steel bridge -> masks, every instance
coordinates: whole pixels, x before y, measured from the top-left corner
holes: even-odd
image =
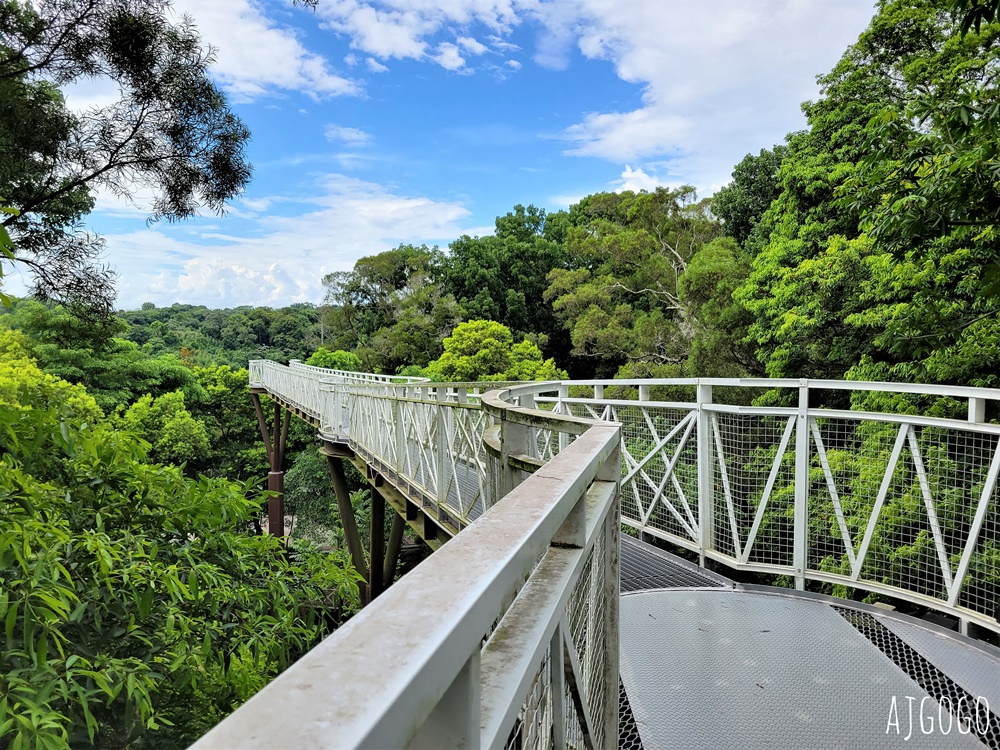
[[[1000,635],[1000,425],[994,423],[1000,390],[841,381],[742,379],[572,381],[522,384],[441,383],[256,361],[250,364],[250,386],[271,464],[269,528],[285,528],[281,497],[284,447],[292,414],[315,426],[327,457],[351,555],[363,578],[364,609],[194,745],[198,750],[355,747],[582,748],[796,748],[959,747],[1000,749],[1000,650],[986,643]],[[344,479],[344,459],[361,468],[372,489],[372,544],[364,549]],[[400,541],[407,523],[436,552],[393,584]],[[273,400],[273,431],[268,430],[260,397]],[[383,532],[387,505],[394,514],[387,550]],[[756,585],[765,576],[785,587]],[[670,545],[690,560],[661,550]]]

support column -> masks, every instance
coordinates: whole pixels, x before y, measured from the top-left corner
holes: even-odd
[[[393,517],[387,550],[386,551],[383,572],[383,586],[387,588],[392,585],[395,577],[402,541],[406,523],[402,516],[395,512]]]
[[[267,488],[271,494],[268,499],[268,532],[279,537],[284,536],[283,465],[291,416],[291,412],[287,409],[282,420],[281,405],[275,401],[272,424],[273,434],[269,435],[263,410],[258,393],[250,393],[253,402],[269,465]]]
[[[382,562],[385,556],[385,500],[376,487],[372,486],[371,491],[370,563],[370,575],[369,579],[371,600],[375,599],[384,590],[383,567]]]
[[[364,577],[366,582],[369,580],[368,568],[365,562],[364,551],[347,484],[342,458],[327,454],[328,468],[334,488],[341,522],[352,561],[353,566]],[[368,601],[366,583],[360,583],[359,588],[362,603]]]

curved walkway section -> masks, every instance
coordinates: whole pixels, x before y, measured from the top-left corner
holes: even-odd
[[[908,600],[998,633],[1000,426],[990,423],[1000,390],[829,381],[728,379],[561,382],[505,385],[483,394],[483,384],[440,384],[253,361],[250,384],[316,426],[323,439],[349,450],[454,538],[199,742],[196,747],[616,747],[618,738],[618,566],[620,522],[738,570],[787,575],[801,590],[809,579]],[[786,618],[771,596],[700,593],[694,606],[678,606],[675,592],[628,594],[621,605],[631,624],[622,634],[624,669],[636,693],[635,722],[650,731],[654,721],[680,722],[686,714],[658,715],[641,682],[655,652],[695,656],[663,690],[673,689],[714,660],[732,671],[754,656],[747,638],[779,632],[787,653],[807,654],[811,641],[838,648],[842,665],[823,680],[846,679],[847,672],[875,665],[877,680],[890,680],[870,648],[871,634],[827,604],[797,601]],[[689,618],[723,620],[733,606],[741,613],[716,640],[673,641]],[[721,671],[714,686],[726,701],[735,700]],[[718,705],[717,696],[702,696],[699,705]],[[874,697],[846,681],[843,689]],[[656,746],[668,735],[649,735]]]

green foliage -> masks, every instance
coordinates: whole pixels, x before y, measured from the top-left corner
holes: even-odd
[[[495,235],[475,238],[464,236],[450,243],[448,255],[441,261],[441,274],[445,287],[459,302],[467,319],[486,319],[496,321],[506,326],[518,337],[531,332],[550,337],[555,351],[568,346],[563,329],[550,306],[544,304],[543,295],[547,287],[547,275],[554,269],[567,267],[568,258],[564,244],[551,239],[561,223],[550,229],[546,212],[533,206],[516,205],[512,211],[496,219]]]
[[[787,146],[777,145],[771,150],[762,149],[757,157],[749,153],[734,169],[731,182],[713,196],[711,206],[712,213],[722,220],[725,232],[741,246],[746,246],[754,229],[759,223],[764,213],[780,194],[779,169],[787,150]],[[755,245],[761,244],[761,238],[757,238]]]
[[[249,396],[248,373],[246,369],[234,369],[227,365],[212,365],[208,367],[193,367],[193,373],[203,395],[199,399],[188,404],[189,411],[205,428],[209,439],[210,449],[206,465],[198,468],[206,474],[243,482],[267,474],[268,466],[264,448],[260,440],[256,415]]]
[[[123,336],[140,345],[143,350],[151,355],[174,354],[186,363],[200,366],[229,365],[237,369],[246,367],[250,359],[269,359],[285,363],[291,359],[304,359],[322,343],[324,331],[319,310],[310,304],[300,303],[279,309],[242,307],[231,309],[211,310],[203,306],[174,304],[168,307],[158,308],[151,303],[144,303],[140,309],[118,314],[130,326]]]
[[[120,406],[128,406],[145,394],[159,395],[182,389],[190,400],[196,400],[202,395],[191,370],[173,356],[151,357],[132,342],[113,337],[122,331],[123,324],[114,318],[104,319],[104,326],[95,326],[93,322],[81,319],[62,307],[51,308],[34,301],[20,301],[0,322],[24,332],[27,336],[31,354],[45,372],[85,386],[101,408],[110,413]]]
[[[548,287],[544,296],[570,333],[574,355],[597,359],[599,375],[627,364],[648,367],[679,365],[687,358],[694,330],[690,312],[679,295],[679,282],[696,252],[720,233],[720,227],[709,214],[706,202],[697,203],[694,188],[684,187],[674,191],[658,188],[653,193],[603,193],[589,196],[571,209],[566,243],[572,262],[572,268],[557,268],[548,274]]]
[[[396,249],[360,259],[352,271],[328,274],[323,280],[329,311],[325,319],[331,330],[332,345],[345,350],[354,350],[361,360],[361,368],[370,372],[393,372],[410,365],[423,366],[441,354],[441,341],[461,318],[459,306],[436,278],[441,261],[441,252],[423,246],[401,245]]]
[[[0,502],[0,622],[5,624],[6,648],[0,656],[0,743],[7,747],[185,747],[314,644],[357,605],[357,578],[343,556],[307,554],[289,560],[275,537],[246,535],[236,531],[258,507],[239,485],[221,480],[187,479],[176,469],[148,463],[145,444],[101,421],[95,405],[80,388],[43,374],[28,360],[15,335],[5,331],[0,338]]]
[[[537,343],[527,338],[516,344],[508,327],[494,321],[475,320],[459,324],[450,336],[444,340],[444,352],[441,357],[426,368],[426,373],[435,380],[458,382],[472,381],[543,380],[566,379],[566,372],[558,369],[552,359],[545,360]]]
[[[747,335],[769,375],[796,377],[836,377],[993,385],[1000,356],[995,319],[1000,308],[997,170],[995,57],[1000,24],[989,23],[966,35],[940,2],[885,0],[866,31],[822,81],[823,99],[805,106],[810,130],[792,136],[779,171],[782,191],[752,230],[752,237],[767,238],[753,259],[751,274],[734,296],[753,316]]]
[[[12,299],[2,292],[3,266],[3,261],[14,260],[14,245],[6,228],[0,222],[0,303],[6,307],[12,306]],[[20,213],[15,209],[11,208],[5,204],[4,200],[0,197],[0,215],[11,216],[16,216]]]
[[[36,295],[92,307],[110,315],[114,298],[113,273],[98,262],[102,241],[78,230],[78,221],[94,206],[91,190],[99,187],[128,196],[140,185],[152,193],[152,218],[180,219],[194,215],[201,206],[220,213],[227,201],[240,193],[250,177],[250,167],[242,152],[250,132],[228,108],[226,98],[207,72],[212,57],[187,19],[175,19],[163,0],[127,4],[111,0],[60,0],[41,4],[9,0],[0,3],[0,145],[0,192],[20,213],[2,220],[17,244],[17,258],[33,276]],[[120,96],[116,102],[78,117],[67,110],[59,87],[94,78],[108,81]]]
[[[133,432],[151,445],[149,458],[156,463],[180,465],[185,463],[191,472],[209,464],[209,443],[207,430],[203,424],[195,419],[185,407],[183,391],[175,391],[155,398],[147,394],[141,397],[114,420],[119,427]]]
[[[338,370],[352,372],[357,372],[361,370],[361,360],[357,355],[340,349],[332,351],[322,346],[307,359],[304,364],[312,366]]]

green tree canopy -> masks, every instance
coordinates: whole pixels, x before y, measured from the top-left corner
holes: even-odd
[[[36,294],[109,312],[114,298],[113,275],[97,261],[101,240],[79,229],[79,221],[93,206],[92,190],[99,187],[127,197],[139,184],[152,190],[152,218],[180,219],[193,215],[201,206],[220,213],[228,200],[240,193],[250,177],[250,167],[242,152],[250,133],[229,109],[224,95],[207,72],[211,58],[188,19],[173,21],[166,0],[55,0],[39,3],[5,0],[0,8],[0,193],[20,214],[1,219],[16,244],[16,259],[31,269]],[[118,85],[119,101],[78,115],[67,111],[60,89],[82,79],[106,78]]]
[[[41,373],[28,356],[17,334],[0,329],[0,621],[6,624],[6,645],[0,657],[0,743],[5,747],[185,747],[317,642],[357,606],[357,577],[341,555],[302,555],[290,560],[276,537],[248,535],[239,530],[260,507],[240,486],[223,480],[187,479],[177,469],[149,463],[144,443],[102,421],[95,403],[82,388]]]
[[[544,360],[540,347],[528,337],[516,344],[509,328],[495,321],[473,320],[458,325],[449,337],[444,340],[444,354],[425,369],[434,380],[455,382],[478,381],[503,381],[554,380],[567,378],[565,371],[558,369],[551,358]]]
[[[720,234],[720,226],[708,213],[708,202],[698,202],[694,188],[684,187],[677,190],[658,188],[652,192],[599,193],[586,198],[572,208],[566,243],[573,267],[555,269],[548,274],[548,287],[544,296],[570,333],[574,354],[595,359],[599,374],[610,375],[624,364],[649,370],[664,366],[679,367],[687,357],[694,328],[690,310],[679,295],[679,281],[702,246]]]
[[[305,361],[307,365],[344,371],[357,372],[361,370],[361,361],[359,357],[351,352],[339,349],[332,351],[325,347],[321,347]]]

